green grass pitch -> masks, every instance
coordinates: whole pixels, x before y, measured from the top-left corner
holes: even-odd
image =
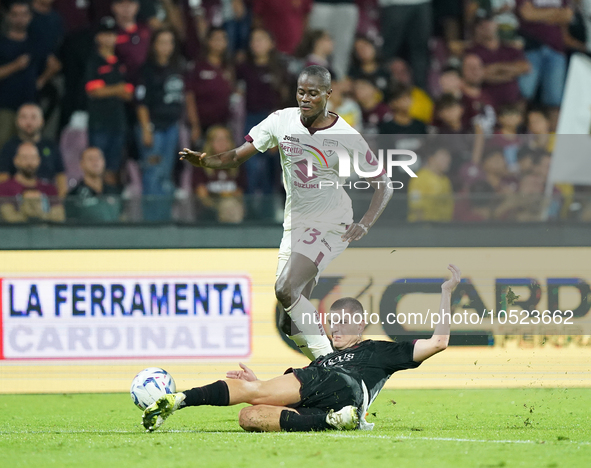
[[[141,413],[132,403],[128,394],[18,395],[0,395],[0,465],[6,467],[176,467],[326,467],[330,466],[445,467],[591,467],[591,389],[541,389],[459,390],[384,390],[372,407],[368,421],[377,423],[374,431],[334,432],[301,434],[275,433],[271,434],[245,433],[237,424],[238,407],[224,408],[188,408],[173,415],[158,432],[146,434],[140,425]]]

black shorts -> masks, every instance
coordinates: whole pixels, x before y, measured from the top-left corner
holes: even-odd
[[[363,404],[363,391],[360,383],[347,374],[336,370],[320,367],[305,367],[307,368],[293,370],[294,374],[301,384],[300,391],[301,401],[295,405],[291,405],[294,409],[303,408],[316,408],[327,412],[332,409],[337,411],[346,406],[352,405],[360,408]]]

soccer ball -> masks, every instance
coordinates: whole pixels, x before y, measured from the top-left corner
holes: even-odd
[[[137,407],[143,410],[164,395],[176,392],[176,385],[171,375],[163,369],[155,367],[151,367],[143,370],[136,375],[132,382],[130,390],[131,399]]]

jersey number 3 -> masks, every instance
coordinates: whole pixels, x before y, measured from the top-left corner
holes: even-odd
[[[303,240],[303,243],[308,244],[313,244],[321,233],[322,232],[314,228],[310,230],[308,229],[307,228],[306,233],[311,237],[307,240]]]

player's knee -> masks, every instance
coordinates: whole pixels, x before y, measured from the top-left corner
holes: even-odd
[[[239,413],[239,424],[244,430],[249,431],[256,431],[260,430],[257,424],[258,420],[256,407],[250,406],[241,409]]]
[[[275,294],[277,299],[284,307],[288,307],[291,303],[291,290],[290,286],[288,282],[279,278],[275,284]]]

